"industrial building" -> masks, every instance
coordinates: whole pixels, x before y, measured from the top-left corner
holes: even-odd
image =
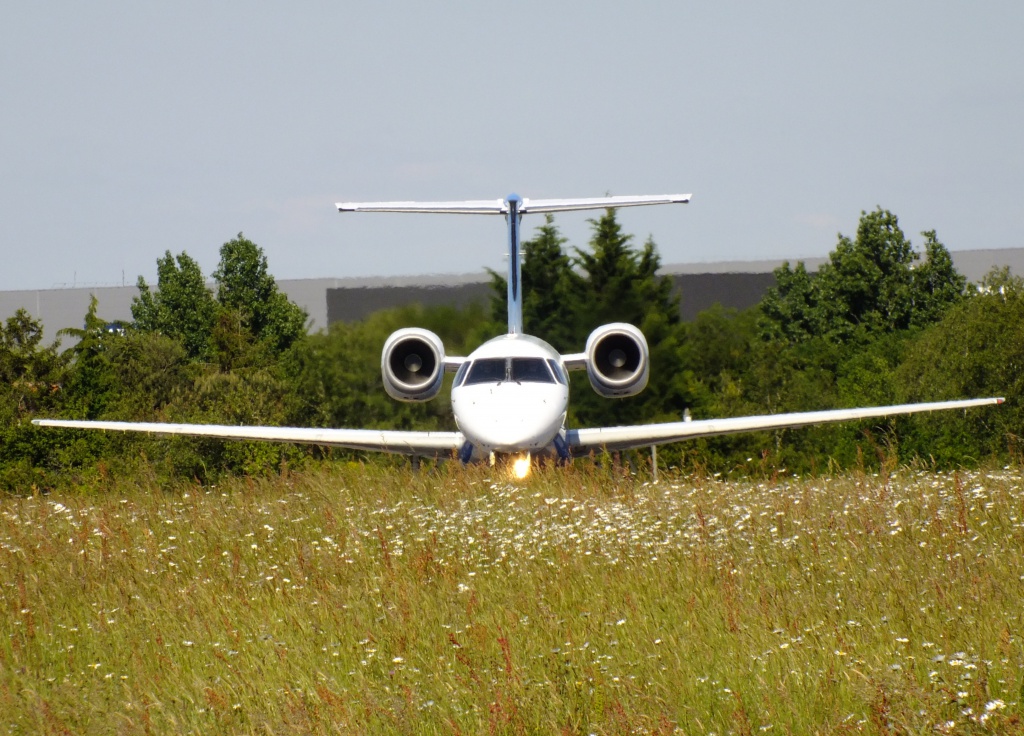
[[[333,322],[359,320],[380,309],[410,304],[465,306],[473,302],[487,304],[492,294],[489,275],[485,273],[384,278],[333,278],[278,280],[278,287],[309,314],[311,332],[324,329]],[[783,261],[716,262],[664,266],[662,273],[673,280],[680,299],[681,316],[688,320],[715,304],[742,309],[756,304],[774,283],[773,272]],[[110,322],[131,321],[131,303],[138,293],[136,286],[99,286],[10,291],[0,292],[0,319],[7,319],[21,307],[43,323],[45,342],[53,341],[59,329],[82,326],[92,295],[98,299],[98,314]],[[1024,248],[957,251],[951,252],[956,268],[972,282],[980,281],[992,268],[1006,266],[1016,275],[1024,275]],[[827,258],[803,259],[809,271],[815,271]]]

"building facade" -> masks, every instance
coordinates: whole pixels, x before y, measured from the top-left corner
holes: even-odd
[[[493,294],[488,273],[386,278],[349,278],[278,280],[278,287],[309,314],[309,329],[314,332],[327,328],[332,322],[361,320],[377,310],[410,304],[466,306],[474,302],[487,304]],[[742,309],[755,305],[775,282],[773,272],[783,261],[733,262],[668,265],[661,272],[672,279],[680,299],[681,316],[688,321],[715,304]],[[82,327],[92,296],[98,298],[98,315],[109,322],[131,322],[131,303],[138,293],[136,286],[88,287],[0,292],[0,319],[6,319],[22,308],[44,324],[44,341],[51,342],[62,328]],[[980,281],[992,268],[1006,266],[1016,275],[1024,275],[1024,248],[959,251],[951,252],[956,268],[972,282]],[[815,271],[827,258],[803,259],[809,271]]]

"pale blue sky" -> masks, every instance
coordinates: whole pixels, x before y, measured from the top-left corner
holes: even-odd
[[[47,288],[57,284],[153,281],[157,257],[186,249],[210,274],[222,243],[241,231],[264,248],[277,278],[455,273],[503,267],[504,231],[500,219],[336,213],[337,200],[499,198],[512,191],[534,198],[693,192],[691,205],[624,211],[620,219],[640,240],[653,233],[665,263],[819,256],[833,248],[837,232],[853,233],[860,211],[880,205],[896,212],[916,245],[931,227],[951,249],[1024,247],[1024,3],[1007,0],[983,3],[941,1],[833,3],[552,2],[484,3],[180,2],[169,4],[101,2],[11,5],[0,22],[0,250],[0,289]],[[585,214],[557,219],[574,246],[587,243]]]

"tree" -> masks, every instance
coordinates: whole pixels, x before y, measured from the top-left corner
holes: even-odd
[[[213,276],[218,285],[217,301],[221,309],[216,330],[220,332],[221,346],[229,345],[233,338],[245,343],[250,341],[269,350],[276,355],[282,353],[304,335],[308,314],[279,290],[275,280],[268,272],[267,260],[262,249],[239,233],[236,238],[224,244],[220,251],[220,263]]]
[[[967,285],[966,278],[956,270],[949,252],[937,238],[935,230],[922,232],[925,239],[925,255],[922,263],[914,270],[912,279],[915,302],[910,325],[917,327],[923,327],[938,322],[949,309],[960,302],[965,296]]]
[[[71,368],[65,388],[65,403],[75,417],[90,419],[97,419],[125,387],[118,379],[107,353],[110,341],[121,338],[115,331],[108,331],[109,322],[98,315],[98,298],[93,294],[81,328],[66,328],[57,333],[75,338],[76,342],[65,354],[70,360]]]
[[[134,323],[128,330],[110,330],[107,321],[98,316],[96,299],[92,300],[83,328],[65,331],[78,341],[68,353],[72,364],[62,395],[62,413],[76,418],[209,423],[288,424],[296,402],[283,355],[304,335],[306,313],[279,292],[260,249],[241,236],[222,247],[220,267],[215,275],[219,287],[216,300],[197,265],[185,252],[174,258],[169,251],[158,262],[158,290],[152,291],[141,277],[138,297],[132,304]],[[124,467],[145,466],[209,480],[222,472],[262,472],[278,466],[285,458],[299,458],[310,450],[283,446],[182,438],[162,440],[92,432],[65,442],[67,447],[50,455],[55,468],[83,468],[113,461]]]
[[[1006,404],[985,411],[940,412],[903,421],[910,429],[906,443],[908,449],[923,457],[931,457],[946,465],[961,462],[965,455],[978,459],[1010,451],[1020,459],[1024,454],[1024,344],[1024,289],[1016,288],[1011,280],[963,301],[947,313],[941,322],[924,332],[909,348],[907,357],[897,372],[900,399],[906,401],[926,401],[965,397],[1005,396]],[[998,272],[989,275],[996,281],[1001,280]]]
[[[824,310],[825,330],[834,339],[849,338],[858,327],[869,332],[904,329],[910,325],[913,303],[911,267],[916,257],[911,245],[899,227],[896,216],[879,208],[873,213],[862,213],[855,241],[841,235],[828,263],[822,266],[815,283],[821,305]]]
[[[760,303],[761,318],[758,322],[763,340],[787,343],[799,342],[822,333],[825,321],[822,308],[818,301],[818,292],[803,262],[799,262],[792,269],[788,261],[774,271],[775,285],[768,290]]]
[[[794,271],[787,263],[775,272],[777,284],[766,295],[761,304],[761,332],[763,339],[792,344],[818,336],[835,343],[870,341],[872,335],[891,333],[932,324],[963,297],[966,280],[956,270],[947,250],[937,239],[934,230],[923,233],[926,240],[923,258],[916,252],[899,227],[897,216],[879,208],[871,213],[862,212],[855,240],[841,235],[829,259],[812,279],[800,262]]]
[[[815,277],[807,273],[802,263],[792,270],[787,263],[775,272],[777,283],[759,304],[759,340],[746,387],[755,412],[805,411],[835,406],[881,405],[900,402],[897,373],[910,341],[921,329],[937,321],[964,297],[965,279],[955,270],[948,252],[932,231],[925,232],[925,253],[919,256],[901,230],[895,215],[880,208],[870,213],[862,212],[855,239],[840,235],[837,246]],[[902,422],[890,421],[838,425],[777,434],[776,451],[789,468],[806,468],[809,459],[827,457],[846,465],[861,453],[864,433],[889,433]]]
[[[43,326],[24,309],[19,309],[0,326],[0,397],[0,427],[6,427],[42,409],[52,407],[59,398],[65,374],[66,361],[58,352],[59,341],[47,346],[42,346]]]
[[[184,251],[176,257],[166,250],[164,257],[157,261],[158,278],[157,293],[153,294],[141,275],[138,279],[139,296],[134,299],[131,307],[135,328],[142,331],[159,333],[181,342],[188,357],[194,360],[208,359],[210,352],[210,341],[215,321],[216,303],[212,293],[207,287],[201,270],[197,263]]]
[[[977,288],[977,294],[999,294],[1003,300],[1016,293],[1024,293],[1024,277],[1013,275],[1008,266],[1003,266],[992,268],[982,279]]]
[[[42,346],[43,325],[21,308],[0,325],[0,487],[23,492],[45,484],[43,465],[56,439],[39,431],[29,423],[31,417],[40,413],[52,414],[61,401],[67,367],[65,358],[58,353],[59,342],[48,346]]]
[[[5,324],[0,326],[0,383],[10,386],[35,384],[39,382],[50,382],[60,375],[63,363],[58,354],[58,343],[41,348],[43,325],[23,309],[18,309],[15,314],[7,319]]]
[[[663,312],[674,323],[680,322],[678,299],[673,297],[671,280],[657,276],[660,260],[653,240],[648,239],[639,253],[630,246],[632,235],[623,233],[614,209],[608,209],[602,217],[590,220],[593,232],[590,242],[591,252],[576,249],[575,265],[579,267],[581,274],[574,280],[578,329],[577,338],[586,336],[593,328],[605,323],[619,321],[640,325],[651,310]]]

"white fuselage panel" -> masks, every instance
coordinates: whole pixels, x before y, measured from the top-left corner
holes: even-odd
[[[458,375],[451,393],[453,414],[460,430],[474,449],[473,457],[481,457],[493,452],[514,454],[528,452],[536,454],[551,450],[556,437],[564,430],[568,400],[568,387],[559,353],[545,342],[525,335],[506,335],[487,342],[468,357],[466,371]],[[489,363],[490,372],[486,378],[477,366],[478,362]],[[501,361],[507,362],[507,368],[500,373]],[[515,372],[521,365],[524,375]]]

